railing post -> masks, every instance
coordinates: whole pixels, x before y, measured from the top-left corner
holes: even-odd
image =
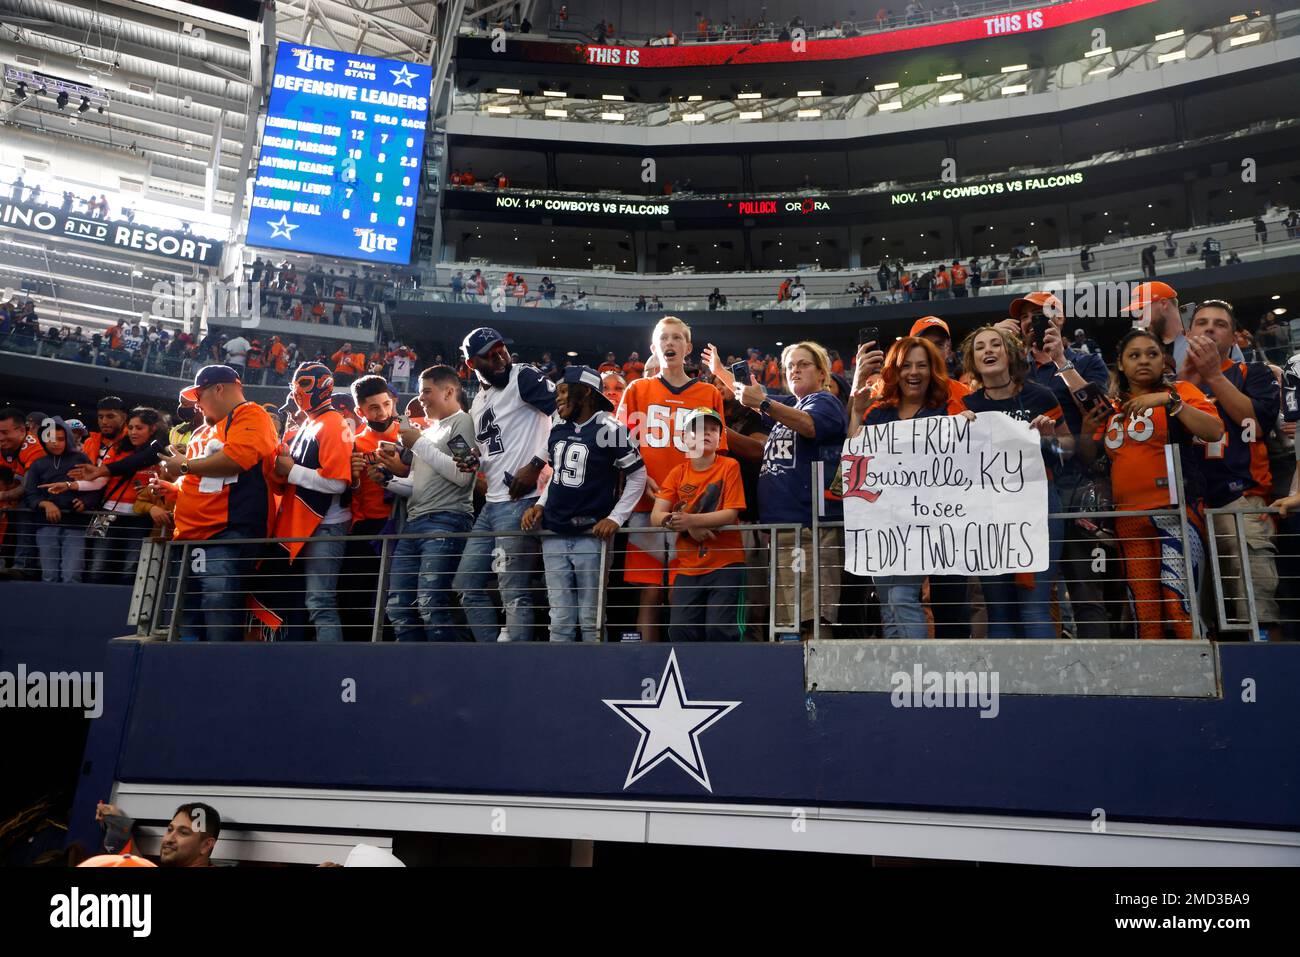
[[[1186,505],[1180,493],[1180,500],[1176,506],[1179,523],[1188,598],[1193,638],[1198,640],[1205,637],[1199,611],[1199,596],[1195,581],[1192,558],[1190,537],[1192,530],[1187,520]],[[1185,493],[1186,487],[1183,482],[1181,457],[1175,453],[1172,458],[1175,487]]]
[[[165,560],[170,561],[170,555],[171,547],[178,544],[180,548],[180,569],[177,579],[176,593],[173,605],[171,619],[168,626],[167,641],[176,641],[179,628],[179,622],[182,611],[183,597],[188,578],[188,564],[187,559],[188,542],[171,542],[168,547],[168,553]]]
[[[1242,594],[1249,617],[1250,640],[1254,642],[1261,641],[1257,612],[1253,591],[1253,583],[1250,566],[1249,553],[1245,529],[1243,512],[1233,511],[1236,528],[1238,547],[1238,556],[1242,579]]]
[[[769,641],[777,641],[777,605],[778,547],[778,532],[775,526],[769,530],[769,586],[768,590],[769,598]]]
[[[380,567],[376,590],[372,623],[371,642],[381,642],[383,633],[391,562],[392,539],[386,536],[381,541]]]
[[[817,641],[820,637],[821,602],[820,581],[820,511],[824,495],[822,474],[823,464],[820,460],[811,464],[811,494],[812,504],[811,529],[812,567],[813,623],[812,639]],[[802,528],[796,532],[799,543],[802,544]],[[801,621],[796,621],[796,630],[800,629]]]
[[[609,580],[609,541],[605,539],[600,539],[600,563],[601,573],[598,579],[596,619],[597,633],[603,642],[607,640],[605,628],[606,622],[606,596]]]

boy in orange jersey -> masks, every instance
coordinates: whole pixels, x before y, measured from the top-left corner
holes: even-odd
[[[710,407],[723,419],[723,398],[714,385],[688,377],[683,366],[692,348],[690,327],[676,316],[666,316],[654,326],[651,353],[660,371],[629,383],[616,416],[639,445],[647,476],[647,492],[628,522],[629,529],[647,529],[629,534],[624,580],[641,586],[637,627],[645,641],[659,641],[659,609],[663,601],[664,574],[673,555],[675,536],[651,529],[650,517],[654,496],[672,469],[688,460],[684,424],[692,409]],[[726,450],[726,432],[721,436],[719,448]]]

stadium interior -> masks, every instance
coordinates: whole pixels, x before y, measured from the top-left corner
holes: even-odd
[[[0,721],[20,769],[0,790],[0,864],[66,866],[103,853],[177,862],[175,819],[221,812],[201,863],[301,866],[375,857],[399,865],[643,866],[654,863],[1258,866],[1300,865],[1300,756],[1288,732],[1300,715],[1300,527],[1295,438],[1300,378],[1300,2],[1213,0],[768,1],[468,0],[0,0],[0,600]],[[998,450],[1009,421],[1038,497],[999,501],[969,486],[943,505],[1022,529],[1042,565],[1009,569],[1016,546],[990,537],[913,566],[879,557],[862,474],[902,430],[914,355],[943,402],[921,405]],[[1149,499],[1126,500],[1120,447],[1138,420],[1161,428]],[[1135,337],[1169,352],[1154,411],[1123,356]],[[12,675],[88,675],[78,706],[33,701]],[[549,526],[568,494],[593,513],[580,534]],[[1018,412],[975,364],[999,348]],[[253,412],[271,433],[256,456],[233,430]],[[108,466],[147,451],[127,501]],[[469,452],[439,448],[456,418],[468,419]],[[702,506],[689,469],[727,473]],[[582,412],[633,451],[582,438]],[[944,675],[970,676],[970,706],[942,693]],[[835,410],[833,444],[800,376]],[[1238,690],[1267,674],[1277,680],[1257,703]],[[922,701],[922,676],[939,675],[939,705]],[[1099,393],[1107,414],[1089,419],[1083,385]],[[660,341],[685,323],[685,355]],[[717,432],[717,456],[691,444]],[[1230,330],[1203,332],[1206,309]]]

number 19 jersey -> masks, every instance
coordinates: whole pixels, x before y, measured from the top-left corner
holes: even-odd
[[[635,380],[628,384],[618,411],[618,418],[626,427],[633,441],[638,443],[648,477],[658,484],[662,484],[674,467],[687,461],[685,438],[682,423],[689,412],[695,408],[705,406],[715,409],[725,423],[722,396],[714,385],[693,379],[680,387],[671,386],[660,376]],[[635,508],[635,512],[647,512],[653,509],[653,496],[647,487],[647,491]],[[725,428],[718,448],[727,449]]]

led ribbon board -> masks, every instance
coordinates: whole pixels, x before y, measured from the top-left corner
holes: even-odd
[[[409,263],[432,73],[429,66],[280,42],[250,210],[247,240],[249,245],[388,263]]]

